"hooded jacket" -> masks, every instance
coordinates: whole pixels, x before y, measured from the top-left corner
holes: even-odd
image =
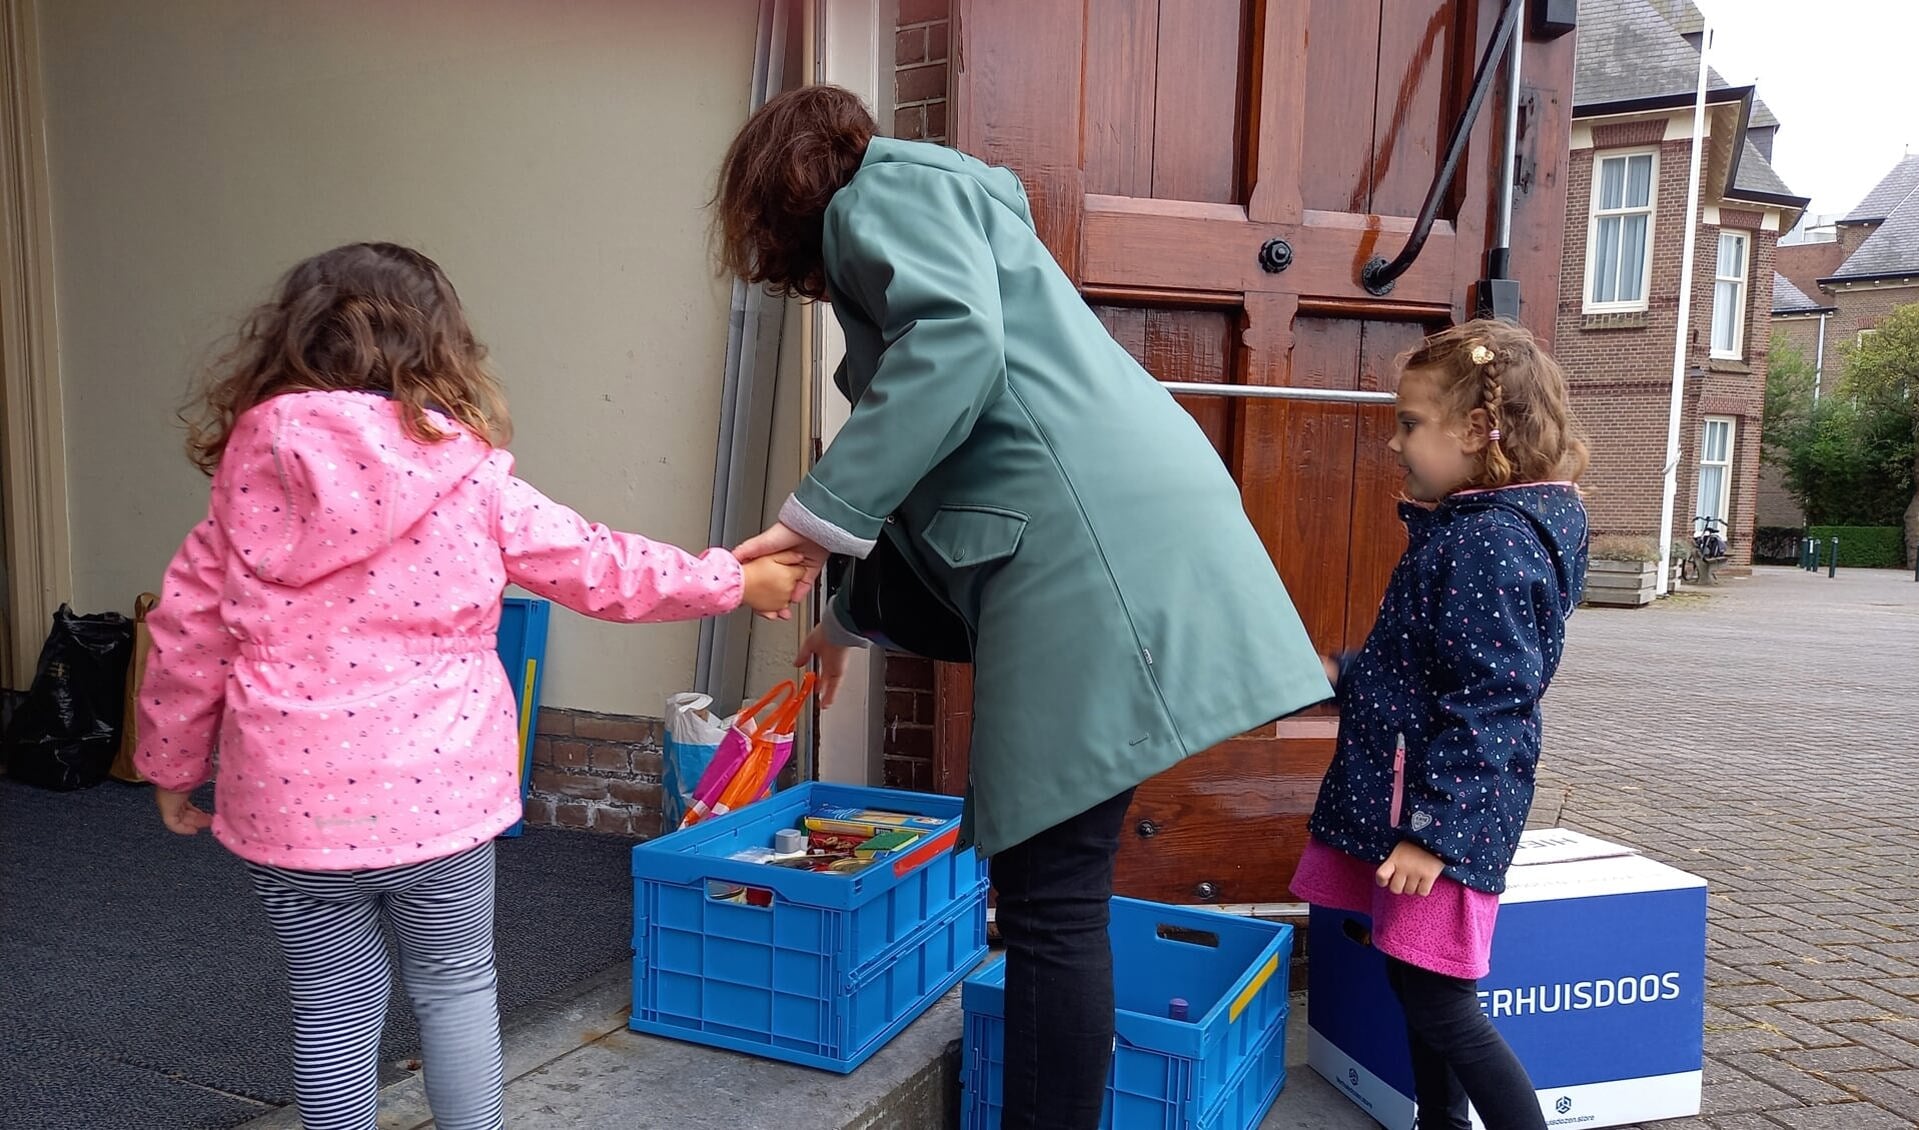
[[[1414,842],[1446,862],[1445,874],[1474,889],[1499,894],[1529,813],[1541,743],[1540,700],[1556,671],[1563,648],[1565,622],[1579,601],[1587,565],[1587,521],[1576,487],[1565,484],[1535,484],[1455,495],[1435,509],[1401,503],[1410,544],[1394,571],[1378,617],[1363,649],[1345,666],[1337,690],[1341,716],[1336,756],[1323,782],[1310,825],[1314,837],[1372,865],[1382,863],[1402,840]],[[1396,750],[1404,738],[1404,773],[1395,774]]]
[[[471,848],[515,823],[520,812],[517,706],[495,649],[504,588],[510,582],[589,616],[631,622],[694,618],[730,611],[742,602],[742,570],[723,549],[700,556],[587,521],[512,475],[512,457],[439,414],[431,421],[451,439],[425,444],[405,435],[397,404],[375,392],[308,392],[279,395],[238,419],[214,478],[208,515],[190,533],[164,576],[159,606],[148,617],[153,644],[139,699],[137,765],[160,788],[189,791],[218,772],[214,835],[237,855],[264,865],[307,870],[357,870],[410,864]]]

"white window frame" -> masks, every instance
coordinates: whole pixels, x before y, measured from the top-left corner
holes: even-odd
[[[1746,311],[1749,295],[1748,283],[1751,273],[1753,239],[1749,231],[1729,229],[1720,231],[1715,247],[1715,271],[1713,316],[1710,331],[1711,357],[1715,359],[1743,360]],[[1719,301],[1720,284],[1730,284],[1736,287],[1737,300],[1731,312],[1733,347],[1729,350],[1721,350],[1718,344],[1722,305]],[[1720,249],[1728,238],[1737,240],[1742,246],[1740,261],[1742,273],[1738,276],[1719,275]]]
[[[1589,222],[1584,283],[1582,295],[1584,313],[1640,312],[1648,310],[1660,173],[1660,156],[1657,147],[1600,151],[1595,153],[1589,196]],[[1647,217],[1645,250],[1642,259],[1642,274],[1639,298],[1627,301],[1599,302],[1594,300],[1597,261],[1596,246],[1601,218],[1642,214]],[[1642,207],[1603,209],[1599,206],[1603,164],[1610,160],[1627,160],[1639,156],[1650,156],[1651,164],[1647,204]]]
[[[1731,500],[1734,467],[1736,466],[1737,418],[1732,416],[1708,415],[1703,418],[1698,442],[1697,459],[1700,480],[1704,477],[1703,472],[1706,467],[1719,467],[1724,469],[1720,481],[1720,496],[1713,510],[1723,525],[1723,535],[1729,545],[1732,541]],[[1724,423],[1726,431],[1725,460],[1707,460],[1707,437],[1714,425]],[[1696,519],[1706,508],[1698,504],[1698,492],[1696,488],[1694,533],[1701,533],[1701,524]]]

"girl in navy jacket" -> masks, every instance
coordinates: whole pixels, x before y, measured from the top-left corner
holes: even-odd
[[[1406,472],[1401,508],[1409,539],[1367,643],[1336,672],[1341,718],[1337,754],[1324,780],[1310,825],[1312,837],[1291,887],[1306,902],[1372,916],[1372,940],[1387,958],[1389,979],[1406,1012],[1421,1130],[1466,1130],[1469,1098],[1489,1130],[1542,1130],[1546,1125],[1526,1072],[1478,1007],[1476,981],[1486,973],[1499,896],[1531,804],[1541,739],[1540,700],[1561,658],[1565,621],[1579,600],[1587,562],[1587,521],[1576,482],[1588,456],[1571,415],[1564,373],[1524,328],[1482,319],[1435,334],[1403,360],[1392,449]]]

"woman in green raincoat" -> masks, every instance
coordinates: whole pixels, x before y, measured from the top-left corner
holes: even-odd
[[[1007,957],[1004,1127],[1095,1127],[1115,1035],[1111,954],[1106,933],[1118,836],[1135,785],[1210,746],[1331,696],[1322,666],[1222,463],[1196,423],[1108,333],[1038,238],[1018,177],[943,146],[883,138],[854,94],[816,85],[773,98],[743,127],[724,160],[716,202],[726,268],[778,292],[829,302],[846,335],[846,358],[836,380],[853,407],[848,421],[766,531],[740,548],[742,558],[798,548],[819,564],[830,554],[891,563],[932,598],[921,602],[955,623],[975,670],[969,828],[990,865]],[[869,623],[872,605],[843,584],[798,659],[819,661],[829,697],[855,643],[924,633],[926,625]]]

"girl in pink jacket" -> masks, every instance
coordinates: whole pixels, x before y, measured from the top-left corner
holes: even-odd
[[[589,522],[512,475],[506,408],[449,280],[426,255],[392,244],[351,244],[301,262],[244,325],[239,345],[210,386],[188,450],[212,480],[210,509],[171,562],[150,624],[154,644],[139,699],[139,768],[154,784],[163,821],[181,835],[206,828],[246,862],[284,953],[293,1001],[296,1095],[306,1130],[374,1130],[379,1042],[389,981],[384,930],[390,928],[420,1027],[428,1101],[442,1130],[492,1130],[502,1125],[502,1064],[492,945],[493,837],[520,818],[516,706],[494,644],[508,582],[591,616],[630,623],[718,616],[744,604],[770,614],[787,606],[802,572],[796,559],[740,561],[721,548],[698,555]],[[217,813],[199,811],[188,794],[217,774]]]

